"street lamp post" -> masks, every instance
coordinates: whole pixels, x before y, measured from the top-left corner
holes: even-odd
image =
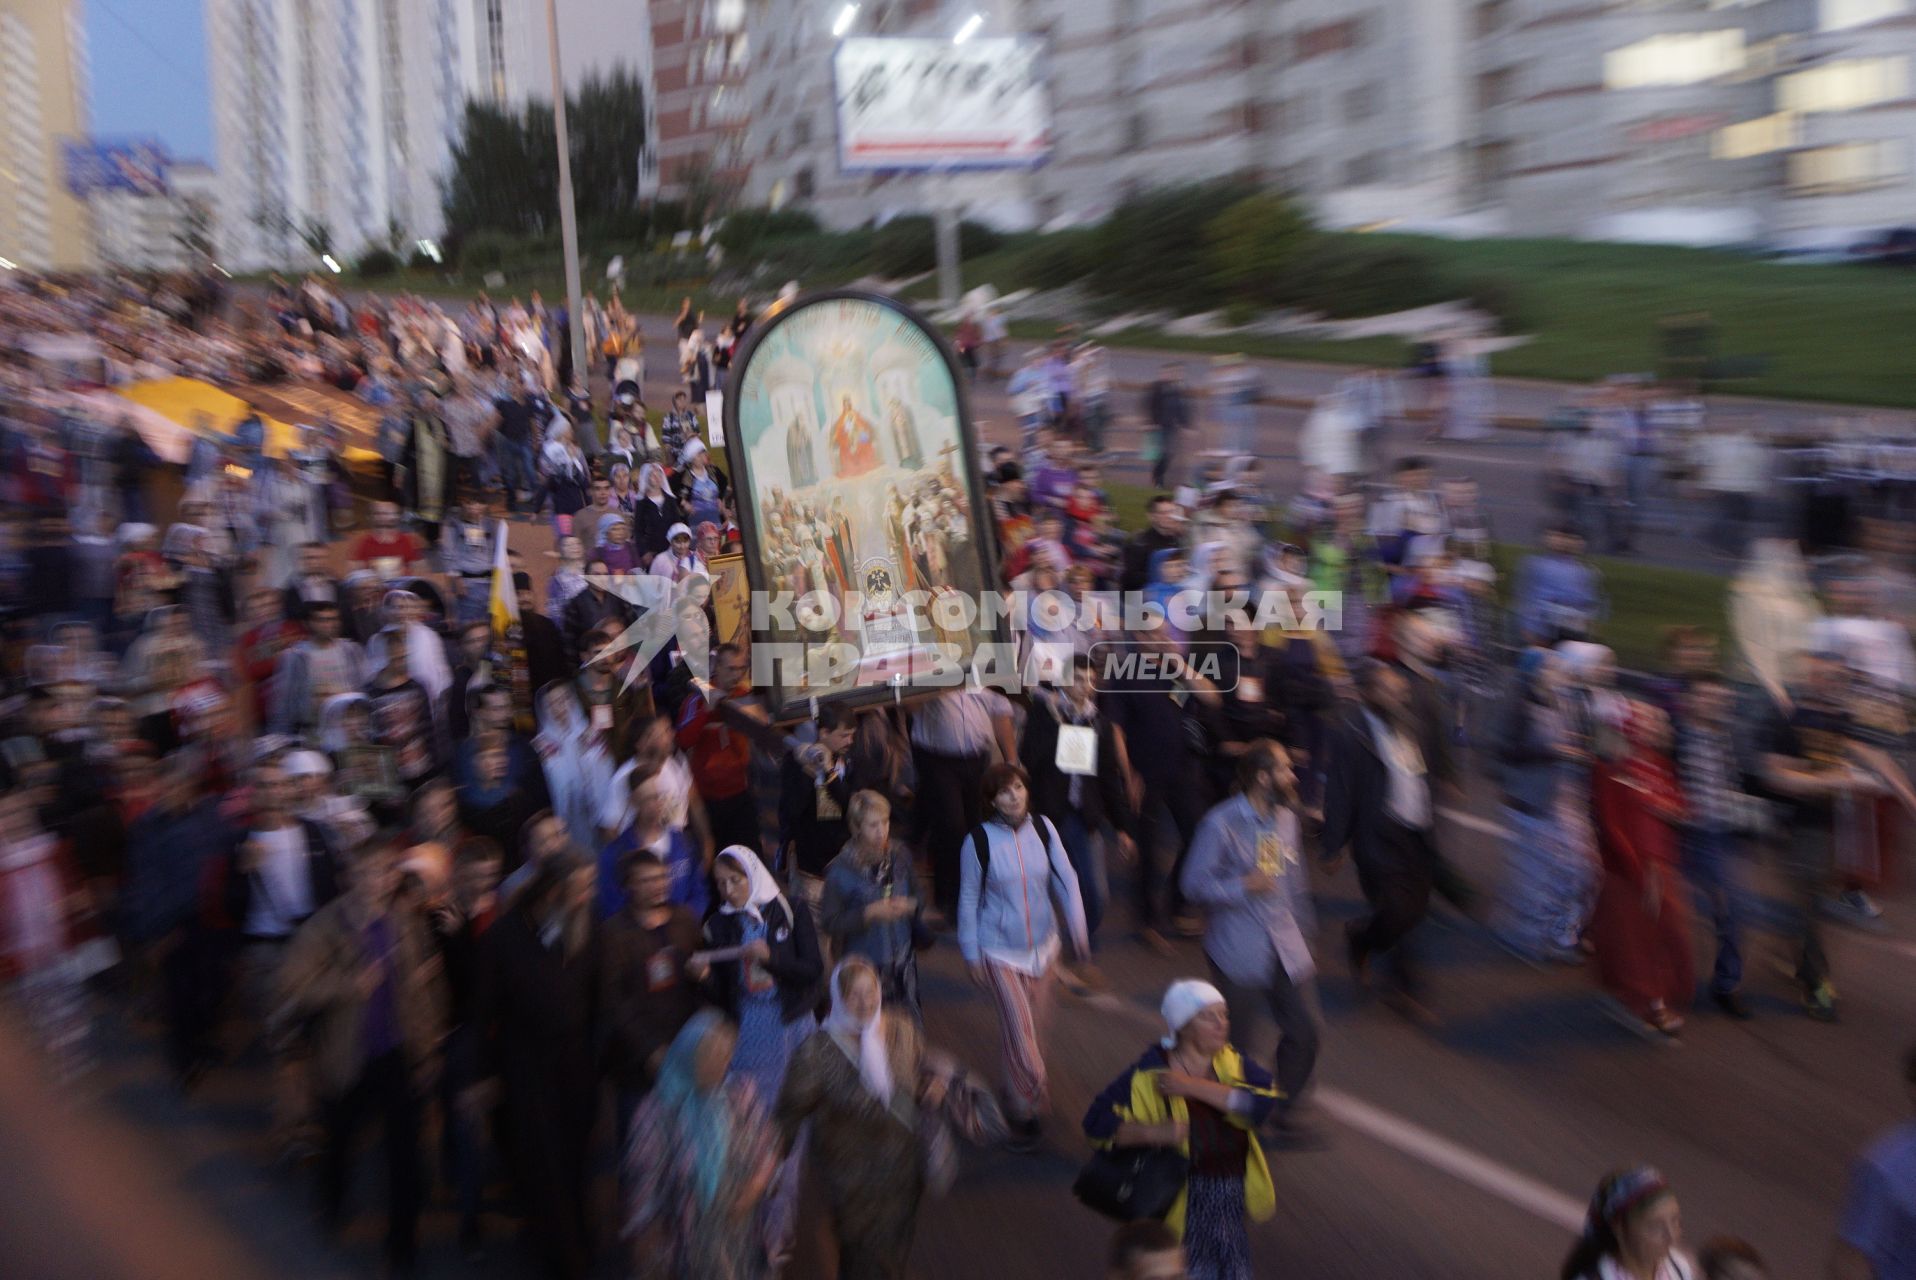
[[[582,381],[589,376],[585,346],[581,280],[575,207],[570,158],[565,89],[562,70],[556,0],[547,0],[546,6],[548,23],[554,111],[558,158],[559,201],[564,264],[568,300],[569,340],[571,345],[573,377]],[[562,396],[570,388],[560,388]]]

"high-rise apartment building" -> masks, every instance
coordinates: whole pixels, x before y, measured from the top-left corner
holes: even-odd
[[[469,98],[512,104],[552,96],[544,0],[204,0],[221,187],[221,234],[226,253],[240,266],[301,265],[314,262],[322,248],[344,260],[372,245],[435,237],[444,226],[439,191]],[[560,44],[568,89],[589,75],[622,64],[644,79],[650,69],[650,35],[644,0],[563,0],[560,6]]]
[[[1463,0],[1421,0],[1413,5],[1377,0],[1221,0],[989,0],[955,7],[932,0],[865,0],[843,25],[847,35],[949,36],[974,11],[982,18],[979,35],[1026,35],[1045,41],[1054,139],[1051,161],[1032,173],[924,179],[838,173],[831,63],[834,23],[847,6],[832,0],[665,0],[653,10],[732,16],[731,55],[705,55],[728,75],[702,94],[710,102],[732,101],[743,82],[745,122],[735,128],[744,201],[749,204],[798,202],[839,226],[955,200],[970,215],[1013,226],[1094,220],[1135,189],[1238,175],[1292,187],[1328,221],[1346,225],[1399,219],[1440,220],[1458,211],[1466,168],[1467,105]],[[670,107],[679,86],[666,80],[668,39],[654,26],[660,61],[663,152],[696,156],[711,149],[692,131],[675,143]]]
[[[810,40],[817,26],[816,4],[786,16],[783,28],[766,18],[767,10],[787,8],[778,0],[649,0],[659,193],[670,200],[716,194],[723,203],[743,193],[752,165],[745,146],[749,122],[747,75],[755,54],[763,61],[781,39],[789,48]]]
[[[217,222],[218,175],[208,166],[194,161],[168,164],[165,192],[152,194],[128,191],[98,191],[89,200],[98,259],[103,268],[142,271],[173,271],[202,269],[208,261],[223,262]]]
[[[63,138],[83,138],[88,134],[86,48],[80,0],[0,0],[0,259],[31,269],[81,269],[94,264],[91,224],[85,205],[67,193],[61,147]]]

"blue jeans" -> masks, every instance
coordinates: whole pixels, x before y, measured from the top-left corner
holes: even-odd
[[[507,511],[515,510],[515,493],[519,491],[532,492],[538,483],[530,441],[514,442],[499,436],[497,441],[498,459],[502,482],[506,488],[505,498]]]
[[[1102,851],[1080,813],[1070,810],[1058,825],[1059,839],[1078,878],[1086,918],[1087,934],[1094,939],[1103,917],[1109,894]],[[1096,779],[1086,779],[1086,785],[1096,785]]]
[[[1738,990],[1742,979],[1741,931],[1749,908],[1737,873],[1738,837],[1734,832],[1692,828],[1683,831],[1681,840],[1685,871],[1697,896],[1699,912],[1711,918],[1717,941],[1717,951],[1711,983],[1712,994],[1727,994]]]

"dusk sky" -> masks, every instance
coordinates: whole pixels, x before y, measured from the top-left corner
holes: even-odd
[[[176,159],[214,160],[201,0],[83,0],[91,65],[91,124],[96,137],[157,136]]]

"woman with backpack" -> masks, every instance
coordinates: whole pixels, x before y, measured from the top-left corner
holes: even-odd
[[[992,995],[999,1015],[1004,1057],[1004,1096],[1014,1149],[1033,1150],[1042,1134],[1041,1117],[1047,1105],[1047,1079],[1042,1050],[1054,996],[1061,935],[1068,931],[1075,956],[1089,968],[1090,952],[1082,892],[1055,825],[1031,811],[1030,776],[1018,765],[999,763],[986,769],[981,787],[986,820],[970,832],[960,852],[959,945],[971,980]]]

